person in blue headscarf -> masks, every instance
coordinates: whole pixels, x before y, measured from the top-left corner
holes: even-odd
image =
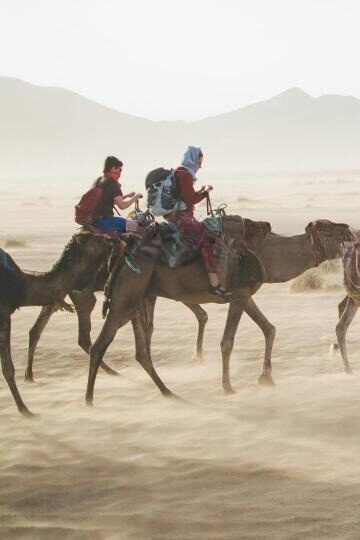
[[[186,209],[174,211],[164,216],[167,220],[175,222],[179,228],[182,235],[186,240],[199,249],[202,255],[209,278],[210,285],[209,292],[223,298],[230,298],[231,293],[222,287],[217,274],[218,266],[218,260],[214,252],[214,246],[215,238],[204,225],[194,217],[194,206],[206,198],[208,193],[213,189],[212,186],[203,187],[199,190],[195,192],[194,185],[197,180],[196,175],[202,165],[203,159],[203,153],[199,147],[189,146],[185,152],[180,166],[176,169],[175,176],[180,198]]]

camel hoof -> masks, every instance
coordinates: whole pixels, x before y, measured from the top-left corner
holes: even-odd
[[[233,387],[224,387],[223,389],[224,395],[232,395],[237,393],[231,388]]]
[[[118,377],[116,376],[120,376],[120,373],[116,371],[109,367],[103,367],[103,369],[108,375]]]
[[[33,413],[28,409],[25,407],[26,408],[19,409],[20,414],[24,417],[29,419],[33,419],[39,416]]]
[[[345,367],[347,368],[344,368],[345,373],[347,373],[349,375],[354,375],[354,374],[353,370],[349,367]]]
[[[339,350],[339,345],[337,343],[333,343],[330,347],[330,354],[335,355]]]
[[[271,375],[262,374],[258,379],[258,383],[263,386],[275,386],[275,384],[271,376]]]
[[[180,401],[184,401],[183,400],[181,397],[169,390],[166,390],[162,392],[162,396],[166,398],[172,399]]]
[[[86,397],[85,400],[85,405],[88,407],[92,407],[93,405],[93,397]]]
[[[28,375],[25,373],[24,381],[28,383],[34,383],[36,382],[33,377],[33,375]]]

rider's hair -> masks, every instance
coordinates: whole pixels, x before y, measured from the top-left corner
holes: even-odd
[[[105,159],[103,171],[104,173],[111,170],[114,167],[118,168],[123,166],[123,162],[114,156],[109,156]]]

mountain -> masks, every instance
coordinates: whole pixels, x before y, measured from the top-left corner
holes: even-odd
[[[96,174],[107,154],[115,154],[125,161],[128,170],[145,171],[160,165],[176,165],[188,144],[198,144],[203,148],[208,166],[215,170],[267,172],[288,171],[360,169],[360,100],[351,96],[325,95],[315,99],[298,88],[292,88],[267,100],[227,113],[192,122],[157,122],[118,112],[65,89],[40,87],[17,79],[0,77],[0,150],[1,174]]]

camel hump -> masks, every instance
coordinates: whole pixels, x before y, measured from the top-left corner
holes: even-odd
[[[271,223],[264,221],[254,221],[248,218],[244,218],[238,215],[227,215],[223,217],[223,227],[225,235],[236,239],[245,241],[251,244],[255,240],[259,240],[264,241],[267,236],[271,233]]]
[[[25,295],[25,280],[22,272],[8,253],[1,249],[0,250],[0,302],[10,307],[11,311],[13,311],[21,305]]]

